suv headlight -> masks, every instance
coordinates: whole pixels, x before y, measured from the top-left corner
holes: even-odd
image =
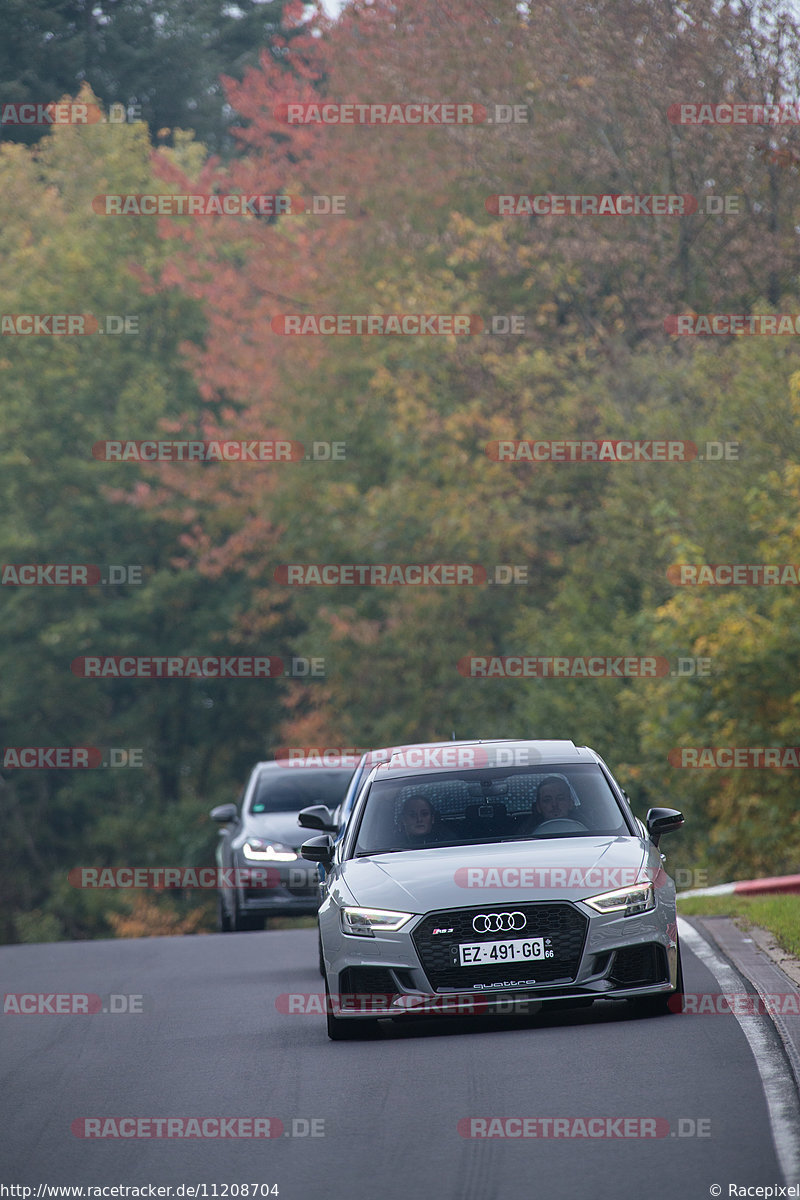
[[[619,912],[626,916],[636,915],[650,910],[655,907],[655,901],[654,890],[652,882],[646,882],[599,894],[583,901],[599,913],[608,913]]]
[[[354,907],[344,907],[341,911],[341,919],[342,929],[345,934],[356,936],[374,937],[375,932],[390,932],[397,931],[411,919],[414,914],[393,911]]]
[[[297,860],[298,856],[295,850],[288,846],[278,843],[273,843],[254,837],[248,837],[242,847],[243,858],[254,861],[291,862]]]

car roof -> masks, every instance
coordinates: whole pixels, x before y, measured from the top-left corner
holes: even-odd
[[[578,746],[571,740],[542,739],[534,740],[508,739],[482,739],[471,741],[433,743],[418,743],[408,747],[398,747],[389,762],[378,764],[375,779],[396,778],[404,774],[413,775],[423,771],[474,769],[490,766],[512,766],[545,767],[582,763],[599,764],[602,760],[590,747]],[[424,754],[426,746],[432,753]],[[440,749],[442,754],[433,753]]]
[[[406,751],[423,747],[435,748],[453,746],[460,746],[473,745],[472,741],[438,740],[440,741],[414,741],[409,743],[380,747],[373,747],[362,755],[359,765],[367,765],[374,766],[383,764],[384,760],[377,760],[372,757],[378,755],[387,755],[391,756]]]
[[[319,770],[348,771],[352,773],[354,767],[353,763],[328,764],[317,761],[308,762],[304,759],[295,759],[282,758],[278,759],[259,761],[253,766],[252,771],[266,770],[270,768]]]

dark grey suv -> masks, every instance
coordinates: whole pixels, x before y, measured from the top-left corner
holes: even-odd
[[[307,835],[298,824],[298,813],[302,808],[320,804],[335,808],[343,799],[353,772],[353,766],[341,768],[319,768],[288,760],[275,760],[256,763],[241,797],[241,809],[231,803],[213,808],[210,817],[222,825],[216,855],[220,876],[218,920],[220,930],[225,932],[263,929],[268,915],[315,915],[319,902],[317,869],[299,858],[299,847]]]

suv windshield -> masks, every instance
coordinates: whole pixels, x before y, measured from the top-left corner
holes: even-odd
[[[257,784],[249,805],[249,811],[253,814],[284,812],[298,812],[305,807],[321,804],[333,809],[341,802],[353,773],[352,768],[340,768],[325,769],[297,767],[270,767],[260,772]]]
[[[632,830],[602,771],[597,765],[569,764],[532,768],[499,767],[453,772],[437,771],[393,780],[389,771],[373,783],[363,809],[354,852],[356,856],[428,847],[540,838],[592,836],[633,836]]]

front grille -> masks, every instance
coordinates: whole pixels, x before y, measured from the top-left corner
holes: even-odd
[[[654,943],[626,947],[616,951],[610,975],[611,979],[619,985],[632,986],[663,982],[667,982],[669,978],[668,965],[664,948]]]
[[[564,902],[487,906],[428,914],[414,931],[412,938],[424,970],[434,990],[472,990],[477,983],[485,985],[503,983],[509,986],[519,985],[566,984],[573,981],[579,969],[589,919],[571,904]],[[550,938],[554,955],[553,959],[461,967],[459,963],[458,944],[496,941],[528,937]],[[513,912],[524,914],[525,924],[522,929],[505,932],[476,933],[471,922],[479,914],[507,914]],[[433,934],[435,928],[444,928],[453,932]]]

